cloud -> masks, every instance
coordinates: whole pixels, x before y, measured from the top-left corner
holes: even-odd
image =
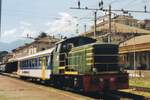
[[[62,12],[64,13],[59,13],[59,17],[57,18],[55,18],[57,19],[51,22],[47,22],[45,25],[49,28],[48,29],[46,32],[50,34],[50,33],[57,34],[61,34],[67,36],[65,35],[69,35],[69,33],[74,33],[76,29],[76,24],[78,23],[77,19],[70,15],[71,14],[66,13]]]
[[[14,34],[15,32],[16,34],[17,29],[13,29],[11,30],[6,31],[1,35],[4,36],[9,36]]]
[[[42,31],[44,31],[50,35],[58,35],[60,34],[64,36],[71,36],[74,32],[75,34],[76,26],[78,22],[77,18],[75,18],[69,14],[64,12],[62,13],[57,14],[59,15],[57,19],[51,22],[49,22],[45,23],[45,30]],[[22,21],[20,22],[19,23],[19,27],[13,29],[7,30],[3,32],[2,33],[0,40],[0,42],[10,43],[20,39],[25,39],[25,36],[26,38],[28,33],[29,36],[36,37],[40,34],[39,33],[37,30],[33,30],[36,29],[35,26],[34,27],[31,23],[23,21]]]
[[[12,30],[8,30],[2,33],[0,40],[1,42],[5,42],[8,43],[14,41],[17,37],[17,29],[10,29]]]
[[[31,24],[27,22],[23,21],[21,21],[20,24],[24,26],[31,26]]]
[[[3,32],[2,33],[0,40],[0,42],[9,43],[13,42],[17,40],[25,39],[25,36],[26,38],[28,33],[29,36],[36,37],[37,36],[37,32],[35,32],[35,31],[31,29],[31,24],[30,23],[22,22],[24,21],[20,22],[21,26],[16,29],[16,28],[8,30],[7,30]]]

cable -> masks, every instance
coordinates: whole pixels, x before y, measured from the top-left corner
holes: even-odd
[[[121,0],[113,0],[109,3],[111,4],[115,3],[119,1],[123,1]]]

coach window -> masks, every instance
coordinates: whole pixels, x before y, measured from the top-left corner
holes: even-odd
[[[26,65],[26,59],[24,62],[24,67],[27,68],[29,67]]]
[[[34,65],[36,69],[37,67],[37,58],[34,58],[35,62],[34,64],[36,65]]]
[[[48,69],[48,56],[46,56],[46,62],[45,62]]]
[[[35,68],[37,68],[37,58],[35,58]]]
[[[30,68],[32,69],[32,59],[29,60],[30,64]]]
[[[43,57],[43,60],[44,66],[47,66],[47,57],[45,57],[47,56]]]
[[[30,64],[28,59],[27,62],[27,67],[30,68]]]
[[[20,60],[19,66],[21,70],[22,68],[21,69],[22,65],[21,61]]]
[[[32,67],[34,70],[34,59],[31,60]]]
[[[23,60],[22,62],[22,69],[24,69]]]
[[[26,66],[25,64],[25,61],[26,60],[22,61],[22,66],[24,70]]]
[[[40,57],[40,61],[39,59],[40,63],[39,69],[40,68],[42,68],[42,57]]]
[[[24,68],[27,68],[25,60],[24,61]]]
[[[29,64],[28,60],[26,60],[26,64],[27,68],[29,68]]]
[[[26,62],[26,67],[29,68],[29,64],[27,59]]]
[[[35,66],[35,59],[32,59],[32,62],[33,68],[37,68]]]
[[[30,67],[29,64],[29,60],[26,60],[26,67],[29,68]]]
[[[33,69],[34,68],[33,59],[31,59],[31,68]]]
[[[26,62],[26,67],[29,68],[29,63],[27,59]]]
[[[37,58],[37,68],[40,68],[40,58]]]
[[[23,66],[22,65],[22,60],[20,63],[20,68],[21,70]]]
[[[25,60],[24,64],[25,63],[24,67],[25,66],[27,69],[28,67],[28,60]]]
[[[21,60],[19,64],[20,70],[21,68]]]
[[[24,61],[22,61],[22,67],[24,70]]]
[[[34,59],[31,59],[31,63],[33,70],[34,68]]]
[[[33,67],[31,65],[31,59],[28,60],[29,66],[29,68]]]

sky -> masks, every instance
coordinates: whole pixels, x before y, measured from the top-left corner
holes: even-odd
[[[3,0],[2,3],[2,26],[1,24],[2,32],[1,31],[2,35],[1,34],[0,42],[10,43],[19,39],[24,39],[22,38],[26,37],[28,33],[30,36],[34,37],[38,36],[40,32],[46,32],[50,35],[52,35],[59,36],[60,34],[64,36],[71,36],[78,35],[76,32],[77,26],[75,25],[79,24],[78,29],[79,27],[79,33],[82,33],[84,30],[84,24],[88,24],[87,25],[88,30],[93,23],[93,11],[85,11],[68,9],[71,7],[76,7],[77,5],[77,1],[79,0]],[[110,4],[112,5],[112,9],[120,9],[124,8],[125,9],[138,10],[142,10],[144,9],[144,5],[147,5],[147,10],[150,10],[150,0],[104,0],[104,8],[108,8],[109,3]],[[80,0],[81,2],[81,7],[83,7],[87,6],[90,8],[98,8],[98,2],[102,0]],[[132,13],[133,16],[138,19],[150,19],[150,14],[138,14]],[[103,12],[98,12],[98,16],[100,16],[104,14]],[[84,18],[86,19],[81,19]]]

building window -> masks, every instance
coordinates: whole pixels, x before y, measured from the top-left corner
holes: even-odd
[[[41,51],[45,50],[45,48],[42,48]]]

